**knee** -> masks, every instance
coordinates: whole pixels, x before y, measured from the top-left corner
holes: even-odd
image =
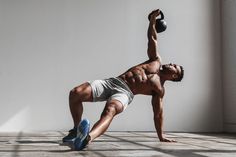
[[[79,87],[76,87],[72,89],[69,94],[69,100],[72,102],[76,102],[81,101],[81,98],[80,100],[82,91]]]
[[[105,108],[101,116],[111,116],[112,117],[116,115],[117,113],[118,115],[116,108],[113,106],[109,106],[105,107]]]

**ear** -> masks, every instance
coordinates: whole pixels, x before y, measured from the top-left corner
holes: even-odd
[[[178,75],[177,74],[173,74],[172,77],[174,79],[178,78]]]

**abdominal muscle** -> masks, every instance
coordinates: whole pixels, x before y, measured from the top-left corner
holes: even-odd
[[[152,87],[152,78],[155,77],[153,76],[158,74],[146,74],[145,69],[142,67],[135,67],[133,68],[132,68],[123,74],[119,76],[122,80],[126,82],[126,83],[129,87],[133,93],[134,94],[140,94],[151,95],[152,93],[153,88]]]

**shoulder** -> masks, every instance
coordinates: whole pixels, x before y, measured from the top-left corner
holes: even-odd
[[[160,62],[160,64],[162,60],[160,56],[156,56],[155,58],[150,58],[149,61],[152,62]]]
[[[165,89],[163,85],[161,84],[159,76],[156,74],[151,77],[153,78],[150,78],[150,82],[152,90],[152,95],[155,95],[160,97],[163,98],[165,93]]]
[[[161,88],[156,88],[152,91],[152,95],[153,97],[157,97],[161,99],[163,98],[165,94],[165,91],[164,86],[163,88],[159,89]]]
[[[146,61],[147,65],[147,66],[150,70],[151,68],[153,72],[151,73],[156,73],[159,69],[161,65],[161,60],[158,56],[156,59],[150,59]]]

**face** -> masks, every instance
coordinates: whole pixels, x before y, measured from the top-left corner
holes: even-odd
[[[168,64],[162,65],[162,69],[163,73],[169,76],[174,79],[178,77],[181,72],[181,70],[180,66],[179,66],[175,64],[169,63],[171,64]]]

